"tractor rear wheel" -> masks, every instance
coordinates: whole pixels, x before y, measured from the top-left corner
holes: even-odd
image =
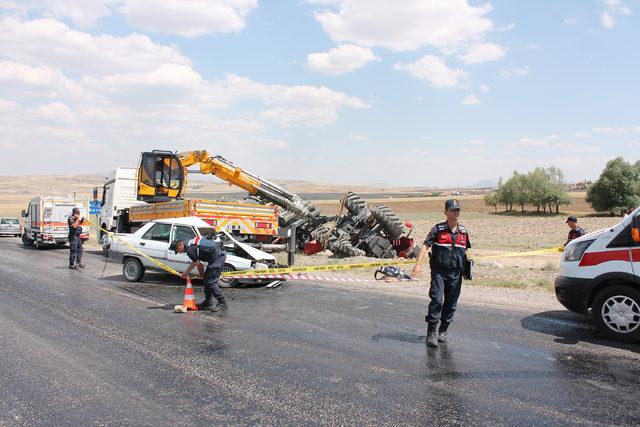
[[[371,212],[376,222],[380,224],[389,238],[396,239],[400,237],[404,232],[404,225],[398,216],[389,208],[383,205],[379,205],[371,208]]]
[[[386,259],[393,258],[396,256],[396,252],[391,243],[386,239],[380,236],[373,236],[367,241],[367,245],[372,255],[377,258]]]
[[[349,191],[344,198],[344,205],[347,210],[353,215],[357,215],[364,209],[367,207],[367,202],[358,195]]]

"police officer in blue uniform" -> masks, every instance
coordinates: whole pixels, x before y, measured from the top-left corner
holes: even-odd
[[[411,276],[415,279],[420,273],[423,261],[429,248],[431,248],[430,259],[431,278],[429,295],[431,299],[426,320],[428,325],[427,336],[427,346],[436,347],[447,341],[447,332],[449,325],[452,321],[460,294],[463,276],[463,272],[468,260],[467,251],[471,246],[468,231],[465,226],[457,222],[461,208],[458,201],[454,199],[446,200],[445,209],[446,221],[436,224],[431,230],[422,246]]]
[[[220,286],[219,278],[226,259],[226,254],[223,249],[222,241],[197,237],[187,243],[181,240],[174,240],[170,245],[169,250],[172,250],[176,253],[185,253],[193,261],[188,268],[180,276],[186,279],[193,268],[197,267],[200,274],[203,278],[205,296],[205,300],[198,304],[198,309],[203,310],[208,309],[215,312],[228,310],[228,306],[222,293]],[[217,304],[213,307],[213,298],[217,299]],[[203,266],[202,262],[207,263],[206,270]]]
[[[85,268],[85,265],[81,263],[83,252],[83,240],[81,239],[82,229],[82,225],[85,219],[80,217],[80,208],[74,207],[72,211],[72,215],[68,217],[68,224],[69,228],[68,237],[70,248],[69,265],[69,269]]]

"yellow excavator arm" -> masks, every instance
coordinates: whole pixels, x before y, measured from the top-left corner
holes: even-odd
[[[221,179],[246,191],[251,195],[256,196],[265,201],[277,205],[302,217],[319,218],[320,212],[308,202],[303,201],[298,195],[292,193],[278,185],[246,171],[220,156],[211,156],[204,150],[183,152],[178,154],[167,151],[154,150],[142,153],[138,175],[138,199],[150,202],[161,202],[183,197],[186,190],[188,170],[190,166],[199,165],[200,173],[214,175]]]

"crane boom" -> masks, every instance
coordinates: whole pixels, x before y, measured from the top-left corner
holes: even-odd
[[[187,167],[198,165],[202,174],[210,174],[242,189],[266,202],[272,203],[301,217],[308,218],[320,218],[320,211],[297,195],[272,182],[244,170],[230,161],[220,156],[210,156],[206,150],[189,151],[176,154],[171,152],[154,150],[155,151],[142,153],[139,172],[138,187],[138,198],[147,201],[157,201],[182,197],[186,189],[187,175]]]

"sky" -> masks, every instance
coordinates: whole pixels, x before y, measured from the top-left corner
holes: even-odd
[[[140,152],[155,149],[178,151],[205,149],[263,177],[350,184],[379,184],[399,186],[462,186],[543,166],[558,166],[570,182],[596,178],[607,161],[619,155],[636,161],[640,137],[640,0],[499,0],[490,2],[458,0],[71,0],[0,0],[0,175],[105,173],[119,166],[136,166]]]

